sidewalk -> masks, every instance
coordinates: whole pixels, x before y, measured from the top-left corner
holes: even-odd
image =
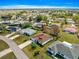
[[[27,41],[17,46],[20,48],[21,49],[22,49],[27,46],[31,44],[33,42],[30,40],[28,41]],[[1,52],[0,53],[0,57],[1,57],[13,51],[9,48],[7,49],[6,49]]]
[[[7,35],[4,37],[9,37],[20,31],[22,29],[18,29],[17,31]]]
[[[0,53],[0,57],[1,57],[13,51],[9,48],[7,49],[6,49],[1,52]]]
[[[32,41],[30,40],[27,41],[19,45],[19,48],[23,49],[24,48],[32,43]]]
[[[7,35],[4,37],[9,37],[15,34],[17,32],[13,32],[13,33]]]
[[[9,38],[12,39],[12,40],[20,36],[21,35],[16,35]]]

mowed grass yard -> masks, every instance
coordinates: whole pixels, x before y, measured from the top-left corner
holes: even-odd
[[[29,55],[27,56],[31,59],[55,59],[53,58],[52,58],[48,55],[47,55],[46,51],[49,45],[51,45],[53,41],[51,41],[48,43],[43,47],[40,47],[38,44],[37,47],[34,49],[33,50],[31,45],[30,45],[24,48],[23,51],[24,51],[26,55]],[[34,57],[33,55],[35,54],[33,53],[37,51],[39,51],[40,54],[39,55]]]
[[[36,32],[36,33],[30,36],[26,35],[22,35],[19,37],[13,40],[18,44],[18,45],[23,43],[29,40],[37,34],[41,32],[39,31]]]
[[[1,59],[17,59],[13,52],[10,53],[0,58]]]
[[[4,41],[0,40],[0,51],[4,51],[2,50],[9,48],[8,43],[7,45]]]
[[[29,46],[28,46],[23,49],[23,50],[26,54],[26,56],[27,54],[29,58],[32,59],[55,59],[51,57],[46,54],[47,49],[49,45],[50,45],[55,41],[52,41],[48,43],[43,47],[37,46],[37,48],[33,50],[30,44]],[[75,34],[71,34],[64,32],[61,31],[60,35],[61,33],[61,37],[56,40],[58,40],[64,42],[62,41],[66,41],[73,44],[79,44],[79,40]],[[39,55],[35,57],[33,56],[35,51],[40,51],[40,55]]]
[[[18,44],[16,45],[18,45],[23,43],[30,39],[29,36],[23,35],[21,35],[21,36],[13,40]]]
[[[77,34],[70,34],[65,32],[61,32],[61,37],[57,40],[64,42],[62,41],[66,41],[73,44],[79,44],[79,40],[76,35]]]
[[[5,35],[3,36],[10,34],[11,32],[6,30],[2,30],[4,31],[0,32],[0,35]]]

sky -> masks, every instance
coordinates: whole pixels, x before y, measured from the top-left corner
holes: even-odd
[[[33,8],[35,7],[40,8],[44,7],[42,8],[47,7],[58,7],[56,8],[60,7],[58,8],[62,7],[60,8],[66,7],[66,8],[70,7],[75,8],[79,8],[79,0],[1,0],[0,3],[0,8],[24,8],[22,7],[27,8],[25,7],[30,8],[34,7]]]

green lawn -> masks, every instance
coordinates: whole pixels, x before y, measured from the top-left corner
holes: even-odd
[[[79,44],[79,40],[75,34],[70,34],[65,32],[61,32],[61,37],[57,40],[62,41],[66,41],[73,44]]]
[[[1,59],[17,59],[13,52],[10,53],[0,58]]]
[[[5,35],[10,34],[10,31],[4,30],[1,32],[0,31],[0,35]]]
[[[41,32],[39,31],[38,30],[35,34],[30,36],[26,35],[22,35],[19,37],[13,40],[18,44],[18,45],[23,43],[27,41],[28,40],[29,40],[37,34]]]
[[[0,27],[3,28],[2,32],[0,32],[0,35],[5,35],[10,34],[10,31],[8,31],[4,28],[8,25],[0,24]]]
[[[26,55],[29,55],[27,56],[31,59],[55,59],[47,55],[46,51],[49,45],[52,44],[53,41],[52,41],[50,42],[43,47],[41,47],[37,45],[38,46],[34,49],[33,50],[31,45],[30,45],[24,48],[23,51],[24,51]],[[33,53],[37,51],[41,51],[39,52],[40,54],[39,55],[34,57],[33,55],[35,54]]]
[[[9,48],[9,47],[4,41],[0,40],[0,51],[4,50],[5,49]]]
[[[49,56],[46,54],[46,51],[49,45],[51,45],[54,41],[52,41],[48,43],[44,47],[37,46],[37,48],[36,49],[33,49],[31,48],[31,45],[28,46],[23,49],[23,51],[26,53],[26,55],[28,55],[30,59],[53,59]],[[60,35],[61,34],[61,37],[58,40],[63,42],[63,41],[66,41],[73,44],[79,44],[79,40],[75,34],[69,34],[69,33],[63,32],[61,31]],[[33,56],[35,51],[40,51],[40,55],[37,56],[35,57]],[[53,58],[54,59],[54,58]]]
[[[18,44],[18,45],[23,43],[30,39],[29,37],[25,35],[21,35],[21,36],[13,40]]]

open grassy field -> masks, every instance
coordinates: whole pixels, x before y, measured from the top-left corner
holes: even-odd
[[[38,44],[37,47],[34,49],[33,50],[31,45],[30,45],[24,48],[23,51],[24,51],[26,55],[29,55],[27,56],[31,59],[53,59],[55,58],[51,58],[51,57],[47,55],[46,51],[49,45],[52,44],[53,41],[52,41],[48,43],[43,47],[40,47]],[[33,53],[37,51],[39,51],[39,55],[34,57],[33,55],[35,54]]]
[[[9,48],[9,47],[4,41],[0,40],[0,51],[4,50],[5,49]]]
[[[1,59],[17,59],[13,52],[10,53],[0,58]]]

